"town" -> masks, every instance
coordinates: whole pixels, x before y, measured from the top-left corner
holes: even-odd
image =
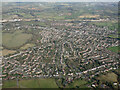
[[[6,42],[5,44],[3,40],[3,47],[9,50],[18,48],[15,53],[6,55],[2,58],[2,74],[3,80],[12,80],[43,78],[53,78],[62,79],[64,78],[62,85],[65,87],[66,86],[74,80],[80,78],[89,81],[97,76],[102,73],[108,72],[112,70],[115,70],[119,68],[119,57],[118,53],[112,51],[107,48],[114,47],[118,47],[119,45],[119,38],[111,38],[110,35],[117,35],[118,33],[117,28],[111,29],[107,26],[98,26],[95,24],[91,24],[92,22],[95,23],[108,22],[112,21],[109,18],[105,19],[101,19],[97,18],[96,20],[91,20],[91,17],[98,17],[97,15],[95,16],[91,16],[90,19],[81,20],[77,21],[75,19],[71,21],[67,20],[54,20],[52,21],[48,19],[41,19],[37,18],[33,19],[11,19],[7,20],[7,19],[2,20],[3,24],[3,33],[6,33],[5,34],[9,32],[14,34],[13,31],[15,32],[15,35],[23,33],[31,34],[32,32],[32,38],[28,40],[28,43],[34,43],[34,45],[23,50],[20,50],[20,48],[16,46],[17,47],[7,47]],[[94,87],[98,86],[94,83],[96,82],[91,82],[92,87]],[[69,12],[67,16],[71,15]],[[39,25],[40,22],[43,26]],[[32,23],[30,22],[36,22],[34,23],[30,24]],[[7,27],[5,26],[11,26],[9,27],[5,28]],[[89,84],[88,87],[91,87]],[[113,19],[113,21],[115,20],[117,19]],[[18,42],[20,42],[19,40],[18,38]],[[23,44],[25,45],[27,42]],[[45,23],[46,25],[42,24]]]

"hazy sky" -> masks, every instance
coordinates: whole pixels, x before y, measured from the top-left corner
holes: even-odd
[[[119,2],[120,0],[0,0],[0,1],[5,2],[96,2],[94,1],[99,2]]]

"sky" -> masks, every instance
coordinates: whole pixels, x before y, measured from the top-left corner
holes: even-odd
[[[0,1],[5,2],[119,2],[120,0],[0,0]]]

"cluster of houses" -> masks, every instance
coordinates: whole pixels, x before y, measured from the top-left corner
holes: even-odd
[[[117,46],[118,44],[118,39],[108,38],[108,35],[113,34],[117,31],[112,31],[110,30],[106,27],[101,28],[93,25],[88,25],[83,23],[83,24],[78,24],[79,26],[76,27],[82,27],[77,29],[73,27],[70,29],[64,29],[64,28],[60,30],[53,27],[50,28],[46,27],[39,27],[41,26],[34,27],[40,29],[39,35],[42,36],[41,40],[38,40],[38,43],[41,43],[41,45],[30,48],[21,53],[21,52],[17,54],[6,57],[3,58],[3,66],[2,64],[3,72],[3,78],[4,80],[11,79],[15,79],[17,75],[22,78],[26,78],[31,77],[29,78],[36,77],[61,77],[63,73],[63,75],[67,75],[73,77],[77,75],[78,77],[84,73],[85,74],[89,72],[98,71],[97,74],[100,73],[99,69],[104,68],[104,71],[100,71],[102,72],[110,70],[114,68],[117,68],[118,61],[115,59],[118,58],[118,54],[112,52],[107,49],[108,47]],[[92,76],[96,75],[95,72]],[[84,26],[83,28],[82,25],[83,25],[84,24]]]
[[[38,41],[37,39],[36,46],[27,49],[21,52],[5,57],[3,57],[2,69],[2,74],[3,80],[9,80],[19,78],[43,78],[56,77],[58,78],[65,77],[65,85],[71,82],[76,78],[87,78],[88,80],[93,77],[101,73],[109,71],[118,68],[119,61],[118,58],[118,54],[111,51],[107,49],[108,47],[117,46],[118,46],[119,43],[118,39],[107,37],[112,34],[114,34],[115,35],[117,31],[115,30],[109,30],[108,27],[103,27],[103,28],[95,26],[96,25],[89,25],[85,22],[81,22],[76,24],[66,23],[62,24],[58,22],[54,22],[53,26],[49,27],[34,26],[34,24],[30,25],[32,26],[26,25],[20,26],[20,24],[17,24],[17,30],[19,30],[19,28],[28,28],[35,29],[39,31],[38,35],[42,37]],[[55,28],[57,24],[59,26],[63,25],[68,28],[61,28],[63,29]]]

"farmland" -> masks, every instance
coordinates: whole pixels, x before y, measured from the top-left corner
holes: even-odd
[[[98,15],[83,15],[79,16],[79,18],[98,18],[100,16]]]
[[[108,27],[110,31],[111,30],[118,29],[118,24],[115,20],[115,22],[104,21],[100,22],[93,22],[89,24],[93,24],[99,27]]]

